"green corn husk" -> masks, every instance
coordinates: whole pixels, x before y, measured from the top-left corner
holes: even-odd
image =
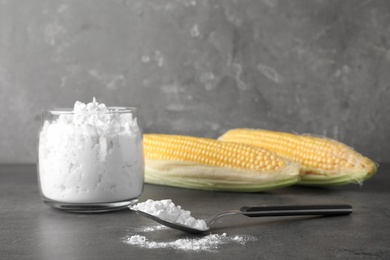
[[[221,191],[244,192],[257,192],[289,186],[297,183],[300,177],[299,172],[299,166],[293,163],[287,162],[282,171],[272,172],[259,172],[237,169],[204,165],[192,162],[180,161],[156,160],[145,159],[145,183],[173,186],[176,187],[196,189]]]

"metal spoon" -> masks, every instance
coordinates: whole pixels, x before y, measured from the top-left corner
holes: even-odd
[[[242,207],[238,210],[233,210],[222,212],[212,217],[205,220],[207,227],[207,229],[202,230],[189,226],[165,220],[153,215],[147,213],[142,211],[136,210],[130,207],[133,210],[138,214],[151,219],[161,224],[169,227],[175,229],[183,231],[189,233],[193,233],[198,234],[209,230],[212,224],[218,219],[225,216],[238,214],[243,215],[250,217],[260,217],[283,216],[302,216],[306,215],[325,216],[348,215],[352,213],[352,206],[347,204],[338,204],[334,205],[306,205],[284,206],[246,206]]]

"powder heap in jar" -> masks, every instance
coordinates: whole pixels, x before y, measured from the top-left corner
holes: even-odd
[[[193,228],[200,230],[207,230],[208,228],[206,223],[204,220],[196,219],[191,216],[191,212],[187,210],[182,209],[180,205],[176,206],[170,199],[156,201],[149,199],[145,202],[139,203],[131,207],[131,209],[141,211],[160,218],[167,221],[184,225],[188,227]]]
[[[100,203],[126,200],[138,197],[142,193],[144,177],[143,172],[144,167],[141,135],[136,118],[131,111],[121,111],[121,108],[111,108],[99,103],[95,99],[90,103],[86,104],[76,101],[73,111],[51,111],[53,119],[46,119],[42,127],[39,138],[39,177],[41,192],[48,199],[56,201],[71,203]]]

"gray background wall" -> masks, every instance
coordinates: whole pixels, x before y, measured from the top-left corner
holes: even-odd
[[[336,0],[138,0],[105,1],[101,0],[68,1],[52,0],[0,0],[0,163],[29,163],[37,161],[36,147],[41,108],[57,106],[72,106],[76,100],[87,102],[94,97],[109,105],[126,105],[138,107],[144,132],[171,133],[215,137],[232,127],[248,127],[316,134],[337,139],[379,162],[390,160],[390,1]]]

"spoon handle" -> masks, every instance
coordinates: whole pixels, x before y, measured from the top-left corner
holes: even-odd
[[[330,216],[339,215],[347,215],[352,213],[352,206],[347,204],[336,204],[332,205],[303,205],[281,206],[245,206],[240,208],[240,213],[249,217],[279,216],[291,216],[314,215]]]

